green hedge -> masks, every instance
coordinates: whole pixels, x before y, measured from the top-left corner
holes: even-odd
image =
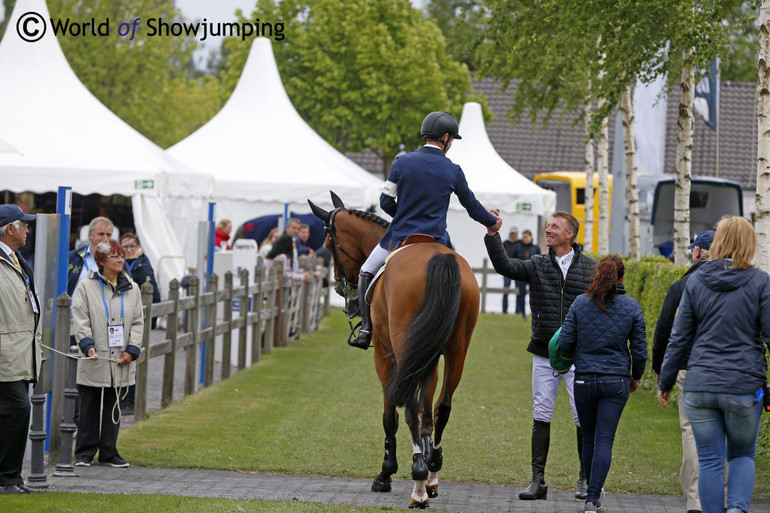
[[[685,274],[687,267],[678,267],[663,257],[645,257],[640,261],[630,261],[624,258],[626,269],[626,276],[624,282],[628,296],[635,298],[640,304],[645,318],[649,357],[651,362],[653,338],[658,318],[667,292],[671,284],[680,278]],[[760,430],[757,452],[757,456],[765,456],[770,454],[770,414],[764,414]],[[640,387],[650,390],[656,389],[656,378],[649,364]],[[676,388],[671,399],[677,400]]]

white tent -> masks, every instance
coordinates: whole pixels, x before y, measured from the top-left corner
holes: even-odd
[[[245,221],[262,215],[283,213],[284,205],[289,204],[291,211],[308,212],[307,198],[323,208],[331,208],[329,190],[335,191],[349,207],[364,208],[377,203],[383,182],[355,164],[331,146],[306,124],[294,108],[282,85],[269,38],[255,38],[239,81],[227,103],[217,115],[197,131],[167,150],[170,155],[183,162],[215,175],[214,197],[218,219],[229,218],[236,227]]]
[[[555,210],[556,196],[554,192],[543,189],[519,173],[504,161],[495,150],[486,133],[480,103],[470,102],[465,104],[459,124],[459,132],[463,139],[454,141],[446,156],[462,167],[470,188],[482,204],[488,209],[499,209],[504,223],[500,233],[503,239],[507,238],[510,226],[518,227],[520,236],[523,229],[530,229],[536,242],[545,250],[545,241],[538,241],[538,235],[546,217]],[[468,260],[472,267],[480,267],[487,254],[483,239],[487,229],[470,218],[457,199],[453,198],[448,217],[448,228],[455,250]]]
[[[6,140],[13,151],[0,152],[0,174],[3,178],[2,188],[13,192],[54,193],[59,186],[71,186],[73,193],[109,195],[116,194],[131,197],[135,225],[145,251],[155,267],[162,290],[170,279],[184,275],[183,244],[188,245],[187,258],[195,255],[194,248],[197,226],[189,220],[205,216],[204,199],[213,189],[213,177],[202,174],[178,162],[111,112],[87,90],[72,71],[47,21],[45,35],[38,42],[23,41],[15,28],[22,13],[36,12],[46,21],[50,18],[45,0],[26,0],[16,4],[0,47],[0,137]]]

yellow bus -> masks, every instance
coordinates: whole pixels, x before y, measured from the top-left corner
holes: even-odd
[[[536,175],[533,180],[537,184],[546,189],[555,191],[557,196],[556,210],[569,212],[577,218],[580,223],[580,228],[577,239],[580,244],[584,244],[585,224],[585,197],[586,175],[585,171],[558,171],[554,172],[542,173]],[[594,173],[594,181],[593,218],[592,217],[593,237],[591,251],[597,251],[598,245],[598,222],[599,214],[598,173]],[[611,209],[612,195],[613,178],[611,174],[608,178],[609,182],[609,205]]]

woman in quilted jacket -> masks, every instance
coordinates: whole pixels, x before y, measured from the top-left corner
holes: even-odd
[[[622,260],[616,255],[609,255],[599,262],[593,281],[585,293],[577,297],[567,314],[559,339],[559,346],[564,353],[573,353],[575,370],[574,393],[576,407],[582,430],[583,442],[582,461],[588,481],[588,489],[583,512],[602,510],[603,488],[611,464],[613,443],[619,420],[630,393],[635,391],[644,372],[647,358],[647,348],[644,319],[638,301],[626,296],[623,283],[625,269]]]

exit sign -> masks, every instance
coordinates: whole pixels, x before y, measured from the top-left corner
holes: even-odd
[[[146,180],[135,180],[135,189],[154,189],[154,180],[150,179]]]
[[[522,211],[532,211],[532,204],[528,202],[520,202],[516,204],[516,206],[517,210]]]

